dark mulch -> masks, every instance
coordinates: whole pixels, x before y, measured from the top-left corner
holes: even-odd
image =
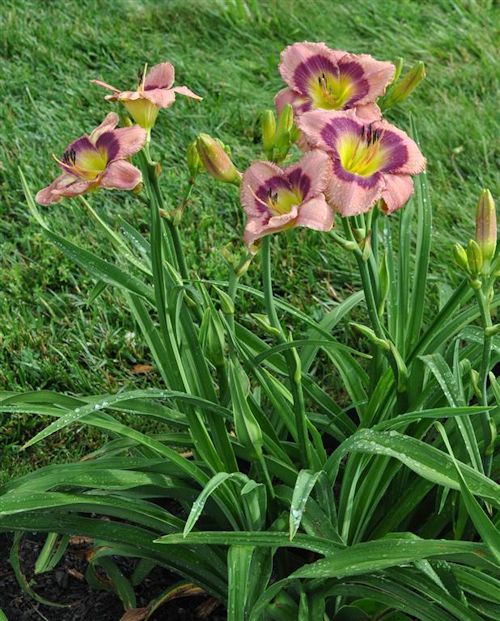
[[[85,544],[72,545],[54,571],[34,576],[34,565],[43,543],[34,536],[26,537],[23,542],[21,555],[23,572],[30,579],[33,590],[39,595],[52,602],[69,605],[63,609],[41,604],[25,594],[19,586],[9,561],[9,555],[11,538],[0,533],[0,608],[10,621],[118,621],[124,613],[121,603],[113,593],[105,591],[91,590],[83,577],[87,564],[85,560]],[[199,621],[203,619],[210,621],[225,621],[226,617],[223,607],[219,606],[208,616],[200,617],[200,607],[210,606],[211,602],[205,597],[190,597],[173,601],[160,607],[150,619],[154,621]],[[137,607],[145,607],[149,601],[160,594],[169,586],[179,581],[178,577],[160,568],[156,568],[137,589]],[[135,561],[120,561],[120,567],[125,574],[129,576]]]

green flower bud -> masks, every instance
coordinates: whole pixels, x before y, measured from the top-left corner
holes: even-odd
[[[293,122],[294,118],[293,108],[291,104],[286,104],[279,115],[275,137],[275,160],[280,161],[284,160],[294,140],[292,140],[292,133],[294,126]]]
[[[480,274],[482,269],[483,263],[483,259],[481,249],[477,242],[474,240],[469,240],[467,248],[467,256],[470,274],[475,277]]]
[[[228,154],[227,154],[223,144],[219,141],[206,134],[200,134],[196,142],[198,154],[203,165],[209,174],[216,179],[223,182],[239,185],[241,178],[241,173],[237,170]]]
[[[482,193],[477,206],[476,215],[476,241],[480,248],[485,266],[488,267],[495,254],[497,241],[497,222],[495,204],[492,196],[489,190],[485,189]]]
[[[468,272],[469,266],[467,257],[467,253],[463,246],[457,243],[453,249],[454,258],[457,265],[464,271]]]
[[[233,315],[235,310],[234,303],[231,297],[227,293],[223,291],[219,288],[213,284],[213,288],[216,292],[219,298],[221,306],[222,312],[226,315]]]
[[[366,326],[351,321],[349,325],[363,336],[367,338],[370,342],[379,348],[386,351],[390,351],[390,345],[389,341],[380,338],[376,336],[375,332],[370,328]]]
[[[202,171],[204,167],[199,155],[197,147],[197,141],[195,140],[188,145],[187,150],[187,164],[191,179],[194,180],[198,173]]]
[[[276,133],[276,118],[274,112],[271,110],[265,110],[261,117],[261,121],[262,141],[264,150],[266,153],[271,152],[274,146]]]
[[[220,367],[224,365],[224,359],[225,341],[224,330],[220,319],[216,312],[209,306],[204,312],[200,328],[201,343],[206,356],[211,363],[216,367]]]
[[[388,108],[400,103],[408,98],[417,87],[426,77],[425,67],[424,63],[420,61],[415,64],[392,88],[386,98],[384,107]]]

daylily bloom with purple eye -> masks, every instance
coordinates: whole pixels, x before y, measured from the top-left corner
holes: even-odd
[[[61,160],[56,160],[63,172],[47,187],[37,193],[36,198],[37,202],[43,205],[54,204],[66,197],[74,197],[101,187],[110,189],[133,190],[142,180],[141,172],[126,160],[142,149],[146,142],[147,134],[145,130],[137,125],[129,127],[115,129],[120,119],[116,113],[110,112],[102,123],[88,135],[84,135],[71,143],[65,151]]]
[[[254,162],[243,175],[241,186],[241,202],[248,216],[244,237],[245,243],[250,246],[261,237],[286,229],[298,226],[305,227],[320,231],[328,231],[333,227],[334,215],[332,208],[327,204],[324,194],[330,175],[331,164],[327,154],[319,150],[314,150],[305,154],[298,163],[283,169],[273,163],[265,161]]]
[[[278,113],[286,103],[291,103],[297,116],[312,109],[339,110],[356,108],[359,116],[370,120],[380,112],[374,101],[384,93],[394,76],[395,68],[392,63],[379,61],[367,54],[357,55],[343,51],[330,49],[323,43],[314,43],[304,42],[291,45],[282,52],[279,68],[280,74],[288,86],[276,95],[275,101]]]
[[[113,92],[112,96],[107,94],[106,99],[113,101],[121,101],[127,110],[138,124],[149,131],[154,125],[160,108],[168,108],[174,103],[177,93],[198,100],[203,99],[185,86],[173,87],[175,72],[173,65],[167,61],[153,67],[149,72],[144,74],[137,89],[133,91],[122,91],[100,80],[93,80],[92,82]]]
[[[415,142],[406,133],[383,120],[366,122],[357,117],[353,110],[342,112],[329,112],[316,110],[305,113],[297,122],[310,146],[326,151],[330,156],[333,164],[331,177],[325,194],[331,205],[344,216],[352,216],[368,211],[378,200],[382,200],[382,208],[386,213],[390,213],[404,206],[413,192],[413,182],[411,176],[421,173],[425,168],[426,161]]]

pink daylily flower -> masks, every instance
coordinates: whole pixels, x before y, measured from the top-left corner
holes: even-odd
[[[61,160],[57,160],[63,173],[48,186],[37,193],[36,200],[41,205],[55,204],[64,198],[77,196],[101,187],[111,189],[133,190],[142,180],[141,172],[127,160],[133,155],[142,149],[146,142],[147,134],[145,130],[137,125],[130,127],[116,128],[120,118],[112,111],[106,117],[102,123],[88,135],[83,136],[74,141],[67,147]]]
[[[299,162],[284,169],[271,162],[263,161],[254,162],[243,175],[241,186],[241,202],[248,216],[244,237],[245,243],[250,247],[261,237],[286,229],[298,226],[305,227],[320,231],[330,231],[334,222],[334,214],[332,208],[327,204],[324,193],[329,180],[331,164],[327,154],[319,150],[313,150],[305,154]]]
[[[368,54],[356,55],[343,51],[330,49],[323,43],[302,42],[288,46],[282,53],[279,68],[280,74],[288,86],[276,94],[275,101],[278,114],[286,103],[292,103],[296,116],[313,109],[340,110],[356,108],[358,116],[370,120],[379,114],[379,107],[374,103],[394,78],[395,67],[391,62],[378,61]]]
[[[377,201],[382,200],[382,209],[388,214],[404,206],[413,192],[413,182],[411,176],[424,172],[426,161],[416,144],[406,133],[381,119],[375,121],[367,122],[357,117],[354,110],[340,112],[315,110],[304,113],[298,120],[298,125],[310,146],[324,150],[329,154],[332,162],[332,174],[326,190],[326,195],[330,204],[345,217],[367,212]]]
[[[136,90],[130,91],[122,91],[100,80],[92,80],[92,82],[114,92],[104,98],[113,101],[121,101],[134,119],[140,126],[149,131],[154,125],[160,108],[168,108],[174,103],[177,93],[198,100],[203,99],[185,86],[173,87],[175,72],[173,65],[167,61],[155,66],[144,76]]]

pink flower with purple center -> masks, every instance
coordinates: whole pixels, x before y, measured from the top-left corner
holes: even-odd
[[[278,113],[286,103],[292,103],[296,116],[313,109],[340,110],[356,108],[359,116],[369,119],[378,114],[379,110],[375,103],[376,99],[384,93],[387,86],[393,80],[395,68],[392,63],[379,61],[367,54],[357,55],[343,51],[330,49],[323,43],[314,43],[304,42],[291,45],[282,52],[279,68],[280,74],[288,86],[277,94],[275,101]]]
[[[149,131],[154,126],[160,108],[169,108],[175,101],[176,93],[198,100],[203,99],[185,86],[174,87],[175,71],[173,65],[167,61],[153,67],[147,74],[145,73],[136,90],[132,91],[122,91],[100,80],[93,80],[92,82],[114,92],[105,98],[109,100],[122,102],[127,110],[138,124]]]
[[[377,201],[382,200],[382,210],[390,213],[404,206],[413,192],[413,182],[411,177],[424,171],[426,162],[416,143],[404,132],[383,120],[367,122],[357,117],[354,110],[342,112],[330,112],[315,110],[306,113],[299,118],[298,125],[305,138],[312,147],[322,149],[328,153],[332,162],[332,175],[326,189],[326,195],[330,204],[344,216],[352,216],[368,211]]]
[[[123,128],[116,128],[120,117],[113,112],[108,114],[102,123],[88,135],[84,135],[70,144],[65,151],[61,160],[56,160],[63,172],[47,187],[37,193],[36,201],[44,206],[56,203],[64,198],[77,196],[101,187],[110,189],[133,190],[142,180],[140,171],[127,160],[143,148],[147,138],[147,132],[137,125]]]
[[[248,216],[244,239],[246,244],[250,246],[259,238],[286,229],[298,226],[305,227],[320,231],[327,231],[332,228],[334,220],[333,209],[328,205],[324,194],[330,175],[331,162],[327,154],[319,150],[314,150],[305,154],[298,163],[283,169],[273,163],[265,161],[254,162],[243,175],[241,186],[241,202]]]

